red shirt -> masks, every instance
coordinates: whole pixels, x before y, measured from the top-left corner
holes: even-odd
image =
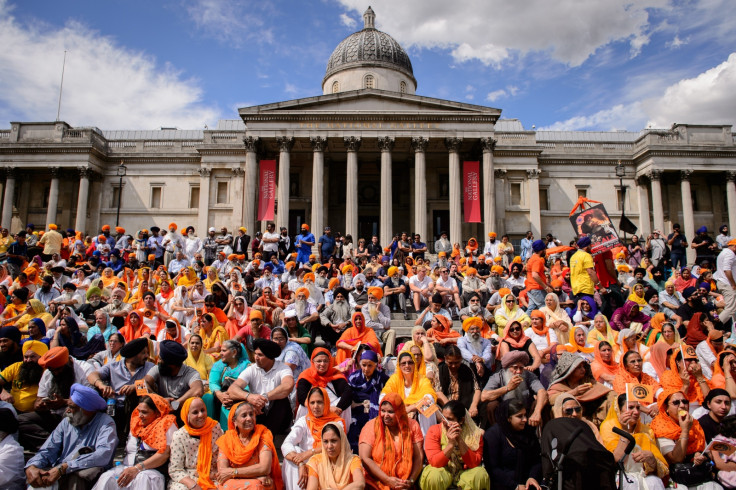
[[[425,439],[425,454],[430,465],[437,468],[444,468],[449,462],[449,460],[442,451],[441,441],[442,429],[442,423],[431,426],[427,432]],[[475,452],[469,449],[462,457],[466,469],[471,469],[477,467],[481,464],[483,453],[483,439],[481,436],[478,448]]]
[[[593,256],[596,274],[604,288],[608,288],[611,284],[615,284],[618,282],[617,278],[611,276],[605,264],[605,259],[610,259],[612,263],[613,261],[612,251],[608,250],[597,255]]]

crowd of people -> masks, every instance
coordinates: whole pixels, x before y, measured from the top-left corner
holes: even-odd
[[[203,490],[208,489],[478,489],[541,490],[554,476],[544,471],[543,429],[555,419],[568,419],[623,467],[619,488],[736,488],[736,334],[736,243],[724,224],[715,240],[704,226],[690,242],[676,223],[668,237],[659,231],[593,255],[590,236],[582,235],[565,247],[551,235],[537,240],[529,231],[517,250],[506,235],[452,244],[444,232],[430,249],[417,234],[398,233],[389,244],[333,234],[328,226],[318,239],[304,223],[296,236],[269,223],[265,233],[210,228],[204,237],[171,223],[166,231],[154,226],[129,235],[124,228],[104,226],[95,237],[49,224],[46,230],[0,230],[0,488],[141,489]],[[413,322],[410,335],[397,334],[396,319]],[[687,264],[687,248],[695,249],[695,264]],[[630,437],[637,442],[632,453],[626,449]],[[652,397],[634,397],[635,387]]]

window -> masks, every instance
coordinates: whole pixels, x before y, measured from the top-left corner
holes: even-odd
[[[217,197],[216,204],[228,204],[228,182],[224,181],[217,181]]]
[[[118,207],[120,203],[121,191],[122,188],[119,186],[113,186],[112,199],[111,207],[113,208],[117,208]]]
[[[522,200],[521,187],[521,183],[510,183],[511,205],[516,206],[521,206]]]
[[[549,204],[549,189],[545,187],[539,189],[539,205],[541,211],[547,211],[550,209]]]
[[[151,186],[151,201],[150,208],[155,209],[161,208],[162,200],[162,186]]]
[[[624,191],[619,187],[617,187],[616,194],[616,206],[618,211],[622,211],[622,202],[624,202],[624,206],[625,206],[625,202],[623,201],[625,197]]]
[[[440,184],[439,191],[439,197],[449,197],[449,176],[446,172],[438,175],[439,180]]]
[[[587,198],[587,187],[582,187],[584,188],[578,187],[577,190],[577,196]]]
[[[189,207],[191,209],[197,209],[199,206],[200,190],[200,186],[190,186]]]
[[[375,88],[374,87],[374,79],[373,75],[366,75],[365,79],[364,80],[364,88],[369,89]]]
[[[407,86],[405,81],[401,81],[400,84],[400,93],[405,94]]]
[[[290,173],[289,194],[290,197],[296,197],[300,196],[300,174],[296,173]]]
[[[338,93],[339,91],[339,83],[338,81],[334,81],[332,85],[332,93]]]

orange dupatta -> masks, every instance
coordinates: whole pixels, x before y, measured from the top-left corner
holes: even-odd
[[[130,312],[126,318],[125,325],[118,331],[124,338],[127,343],[137,338],[150,335],[151,333],[150,328],[143,323],[143,320],[139,312],[134,310]],[[130,323],[130,319],[132,315],[136,315],[139,319],[139,325],[138,330],[134,330],[132,324]]]
[[[335,367],[334,359],[329,351],[323,347],[319,347],[314,350],[311,356],[311,366],[299,375],[298,380],[304,379],[310,382],[311,385],[316,387],[325,388],[329,382],[338,379],[348,380],[347,379],[344,374],[337,370]],[[326,355],[330,361],[330,365],[325,374],[319,374],[315,365],[314,359],[319,355]]]
[[[329,423],[337,423],[339,420],[345,428],[345,422],[342,417],[331,411],[331,406],[329,397],[327,391],[322,387],[317,387],[310,389],[310,394],[307,398],[307,402],[306,404],[308,413],[305,419],[308,428],[313,438],[313,448],[321,447],[321,437],[324,426]],[[311,392],[317,388],[322,394],[324,402],[324,412],[321,417],[317,417],[313,412],[308,402]]]
[[[192,402],[197,399],[203,400],[197,396],[186,400],[183,404],[181,410],[181,417],[185,428],[189,435],[200,438],[197,460],[197,471],[198,477],[197,484],[204,490],[214,489],[217,487],[210,478],[210,474],[212,461],[212,429],[220,423],[208,417],[202,428],[194,428],[189,425],[188,418],[189,410]],[[224,436],[217,441],[219,447],[222,449],[219,442]]]
[[[242,402],[232,405],[228,419],[228,429],[223,436],[219,438],[216,442],[221,451],[227,458],[230,463],[237,467],[244,466],[265,444],[272,453],[272,459],[270,477],[274,480],[274,485],[277,490],[283,490],[284,486],[280,466],[276,449],[273,443],[273,435],[265,426],[258,424],[255,425],[253,433],[247,445],[243,444],[238,435],[233,419],[238,407]]]
[[[598,342],[595,347],[594,352],[594,360],[591,364],[591,370],[594,377],[600,382],[599,378],[601,374],[607,374],[617,376],[619,373],[620,365],[614,362],[609,363],[603,362],[600,352],[600,342]]]
[[[161,453],[165,452],[167,446],[166,433],[171,425],[176,426],[176,417],[170,413],[170,405],[164,398],[154,393],[147,394],[153,401],[160,415],[147,426],[143,426],[139,417],[138,407],[132,412],[130,424],[130,430],[132,435],[138,438]]]
[[[409,420],[404,403],[399,395],[395,393],[387,393],[380,404],[389,403],[393,408],[398,422],[401,451],[397,454],[395,449],[394,440],[389,429],[385,425],[381,416],[373,419],[374,427],[375,441],[372,448],[371,458],[380,465],[381,470],[390,477],[394,477],[404,480],[408,479],[411,474],[412,466],[413,443]],[[370,485],[381,490],[390,490],[391,487],[376,480],[366,473],[366,477],[370,481]]]
[[[622,354],[620,361],[620,367],[618,373],[617,373],[613,383],[613,390],[619,395],[627,392],[626,387],[626,383],[635,384],[642,384],[652,386],[655,393],[662,386],[654,378],[643,372],[641,374],[641,379],[639,379],[625,369],[624,360],[624,355]]]
[[[669,416],[666,411],[666,404],[671,396],[680,390],[666,389],[660,395],[658,401],[659,413],[652,421],[650,426],[656,438],[666,438],[674,441],[678,440],[681,434],[681,428],[678,423]],[[704,432],[698,420],[694,420],[688,434],[688,444],[686,450],[688,455],[705,450],[705,437]]]
[[[370,345],[372,350],[380,356],[382,352],[379,341],[373,329],[365,326],[365,317],[363,313],[359,312],[354,312],[352,318],[352,326],[343,332],[338,342],[344,342],[352,346],[355,346],[361,343]],[[353,353],[349,353],[344,349],[339,348],[337,352],[336,359],[336,364],[341,364]],[[363,327],[359,330],[355,325],[355,320],[358,315],[363,319]]]
[[[462,336],[459,333],[453,330],[451,320],[443,315],[438,314],[434,316],[440,324],[442,329],[432,328],[428,331],[428,338],[433,340],[435,339],[439,341],[450,338],[458,338]]]
[[[678,391],[682,391],[683,383],[676,364],[676,358],[677,354],[676,352],[672,354],[670,361],[670,369],[664,372],[660,377],[661,386],[666,390]],[[693,403],[697,402],[701,406],[704,400],[704,396],[698,382],[691,376],[691,380],[688,387],[688,391],[684,393],[689,402]],[[710,384],[706,379],[706,383],[710,386]]]

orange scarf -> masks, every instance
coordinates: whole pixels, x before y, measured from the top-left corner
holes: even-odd
[[[413,460],[412,461],[413,445],[410,424],[404,403],[399,395],[395,393],[387,393],[381,403],[389,403],[393,408],[397,420],[401,447],[400,451],[396,453],[394,441],[389,428],[385,426],[383,419],[380,415],[373,420],[374,426],[375,441],[373,445],[371,455],[372,459],[380,465],[381,469],[386,475],[404,480],[408,479],[411,473]],[[391,490],[389,486],[379,482],[368,476],[372,487],[382,490]]]
[[[322,387],[317,387],[313,389],[319,389],[322,394],[324,402],[324,412],[322,416],[318,418],[313,412],[308,402],[309,398],[308,396],[306,405],[308,413],[305,419],[308,428],[313,438],[313,448],[321,447],[322,442],[321,439],[322,430],[327,423],[337,423],[339,420],[345,428],[345,422],[343,418],[331,411],[331,406],[329,397],[327,391]]]
[[[247,445],[243,444],[238,435],[233,419],[238,407],[242,402],[232,405],[228,421],[228,429],[223,436],[218,439],[216,443],[231,464],[236,467],[240,467],[246,464],[264,445],[268,447],[272,454],[272,459],[270,476],[274,481],[275,488],[278,490],[283,490],[284,486],[279,462],[277,453],[273,443],[273,435],[264,425],[255,425],[254,430]]]
[[[657,313],[651,318],[650,323],[650,329],[647,335],[645,345],[649,347],[653,345],[658,339],[661,334],[662,326],[665,321],[666,323],[666,316],[662,313]]]
[[[600,341],[596,346],[594,350],[594,360],[591,364],[591,368],[593,376],[600,382],[600,374],[607,374],[615,376],[619,374],[619,365],[614,362],[608,363],[604,362],[601,356],[600,351]]]
[[[678,440],[681,434],[681,426],[666,413],[666,406],[670,396],[680,390],[666,389],[660,394],[658,401],[659,409],[659,413],[652,421],[650,425],[651,428],[657,438],[666,438],[674,441]],[[686,450],[687,455],[691,455],[697,452],[702,452],[705,448],[705,437],[704,432],[698,420],[694,420],[692,425],[688,434],[688,444]]]
[[[176,332],[176,336],[171,336],[168,331],[166,328],[166,336],[165,340],[172,340],[177,342],[183,344],[184,340],[182,337],[182,329],[179,321],[175,317],[170,317],[166,322],[170,321],[176,324],[177,327]]]
[[[510,346],[516,349],[522,349],[526,343],[529,339],[524,332],[523,327],[521,336],[518,341],[513,339],[510,335],[510,328],[513,324],[517,324],[522,327],[519,321],[514,320],[507,325],[505,329],[505,335],[503,341],[507,342]]]
[[[327,349],[321,347],[315,349],[312,354],[311,359],[312,363],[310,367],[303,372],[299,377],[299,380],[304,379],[310,382],[313,387],[318,387],[322,388],[326,387],[328,383],[338,379],[342,379],[347,381],[346,377],[334,367],[334,359]],[[323,374],[319,374],[315,365],[314,360],[317,355],[327,355],[330,360],[330,365],[327,371]]]
[[[188,420],[189,411],[192,401],[197,400],[203,400],[197,396],[186,400],[182,406],[181,411],[181,417],[188,434],[195,437],[199,437],[200,441],[199,445],[197,461],[197,471],[198,477],[197,484],[204,490],[214,489],[217,487],[210,478],[210,474],[212,461],[212,430],[219,423],[211,418],[207,418],[205,424],[200,428],[194,428],[189,425]]]
[[[128,315],[126,319],[124,327],[120,328],[119,332],[124,338],[127,343],[137,338],[150,335],[151,333],[150,328],[143,323],[142,318],[139,312],[135,311],[131,311]],[[136,315],[139,319],[139,325],[137,330],[134,329],[130,321],[131,315]]]
[[[661,386],[666,390],[677,391],[682,391],[683,382],[680,376],[676,361],[677,352],[672,354],[670,361],[670,369],[664,372],[660,377]],[[694,377],[690,376],[690,381],[688,391],[684,393],[689,402],[693,403],[696,402],[701,405],[705,399],[699,384]]]
[[[382,353],[380,343],[373,329],[366,327],[364,314],[360,312],[355,312],[352,316],[352,326],[343,332],[338,342],[344,342],[352,346],[357,345],[361,343],[370,345],[372,350],[380,356]],[[338,365],[345,361],[351,355],[344,349],[338,349],[336,360]],[[363,321],[363,325],[360,329],[356,326],[356,319],[359,315]]]
[[[618,394],[623,394],[627,392],[626,387],[626,383],[635,384],[642,384],[652,386],[655,392],[660,388],[660,384],[650,376],[642,372],[640,380],[635,376],[627,371],[623,366],[623,359],[622,357],[621,366],[613,382],[613,390]]]
[[[451,322],[448,318],[443,315],[434,315],[440,325],[440,328],[431,328],[428,332],[428,336],[435,340],[440,341],[449,338],[457,338],[462,336],[457,332],[452,330],[452,326]]]
[[[158,450],[158,453],[163,453],[167,449],[167,445],[166,433],[171,425],[176,426],[176,417],[170,414],[170,406],[168,402],[160,396],[154,393],[149,393],[159,413],[158,417],[146,426],[143,426],[139,416],[138,407],[133,411],[131,416],[130,429],[132,435],[140,439],[153,448]]]

